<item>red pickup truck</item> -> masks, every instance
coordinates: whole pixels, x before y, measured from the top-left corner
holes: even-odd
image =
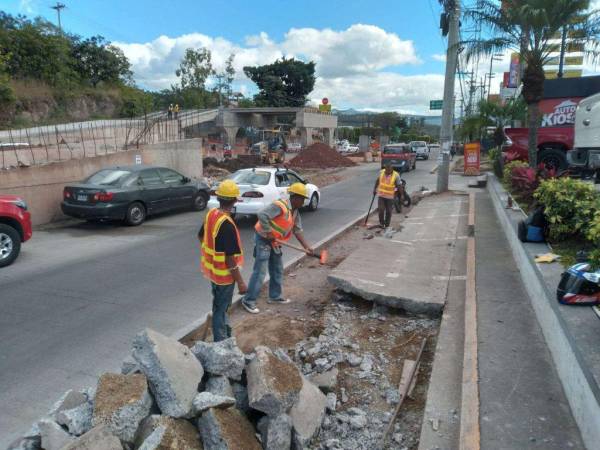
[[[538,129],[538,137],[537,141],[538,155],[538,162],[562,170],[567,168],[568,164],[566,155],[568,151],[572,149],[574,144],[574,129],[571,125],[561,127],[542,127]],[[528,128],[505,128],[504,132],[507,138],[502,148],[505,160],[507,162],[515,160],[528,160]]]
[[[31,218],[30,214],[27,210],[27,205],[21,198],[11,195],[0,195],[0,267],[8,266],[16,259],[20,251],[21,243],[30,239],[32,235]]]

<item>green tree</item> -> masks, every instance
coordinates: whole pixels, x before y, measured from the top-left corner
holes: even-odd
[[[180,78],[180,84],[182,89],[192,88],[195,89],[204,89],[206,81],[214,72],[211,61],[212,57],[210,50],[206,48],[201,48],[197,50],[188,47],[179,67],[176,71],[176,75]]]
[[[374,126],[382,129],[385,134],[390,136],[399,134],[394,130],[399,129],[403,129],[407,127],[406,119],[396,112],[385,112],[376,115],[373,121]]]
[[[285,57],[271,64],[253,67],[244,67],[244,73],[258,86],[259,92],[254,98],[255,103],[259,106],[268,106],[281,107],[285,106],[298,107],[306,104],[308,94],[313,90],[315,82],[315,64],[313,61],[306,63],[293,58],[287,59]]]
[[[224,92],[227,106],[233,97],[232,86],[235,76],[235,70],[233,66],[233,63],[235,56],[232,52],[226,61],[225,69],[221,72],[215,74],[216,82],[214,91],[219,94],[219,100],[220,104]]]
[[[540,122],[539,103],[543,96],[543,85],[545,78],[544,67],[555,50],[554,38],[565,27],[572,32],[571,43],[594,46],[592,52],[595,56],[598,43],[596,39],[600,33],[599,11],[590,11],[590,0],[504,0],[500,3],[494,0],[479,0],[477,8],[468,9],[465,16],[487,27],[491,35],[478,39],[463,42],[467,49],[467,58],[477,55],[489,56],[497,52],[509,49],[520,53],[521,58],[525,65],[522,94],[528,108],[529,142],[529,164],[534,168],[537,164],[537,135]]]
[[[129,62],[121,50],[118,48],[109,44],[102,36],[95,36],[84,40],[78,40],[74,43],[73,50],[73,56],[76,61],[75,67],[77,72],[80,74],[82,81],[87,81],[95,88],[100,82],[113,83],[117,83],[120,81],[131,84],[132,75]]]

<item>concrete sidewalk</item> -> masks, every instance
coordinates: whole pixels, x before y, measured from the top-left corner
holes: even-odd
[[[479,381],[481,449],[585,449],[572,415],[550,354],[511,253],[510,248],[498,221],[488,192],[480,192],[476,198],[476,268]]]

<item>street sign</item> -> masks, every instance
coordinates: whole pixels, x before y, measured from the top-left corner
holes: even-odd
[[[319,111],[322,112],[331,112],[331,105],[329,104],[320,104],[319,107]]]
[[[431,100],[430,103],[430,110],[442,110],[443,108],[443,100]]]
[[[327,99],[326,97],[322,99],[322,103],[323,105],[327,105],[329,102],[328,97]]]
[[[142,163],[142,159],[141,155],[135,155],[135,164],[137,165],[141,165]]]

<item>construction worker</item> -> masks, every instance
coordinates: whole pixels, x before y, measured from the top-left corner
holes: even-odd
[[[255,234],[254,265],[247,292],[242,301],[242,306],[249,312],[255,314],[260,312],[256,305],[257,300],[268,268],[270,278],[269,285],[269,303],[280,304],[290,303],[290,299],[284,299],[282,295],[283,271],[282,250],[277,241],[285,242],[289,240],[293,233],[309,255],[315,253],[304,238],[299,210],[303,205],[308,196],[307,189],[304,183],[293,183],[288,189],[289,200],[283,199],[276,200],[257,214],[258,221],[255,227]]]
[[[238,229],[230,214],[240,194],[237,184],[231,180],[222,181],[215,192],[219,203],[219,208],[213,208],[206,214],[203,226],[197,236],[202,243],[201,252],[201,268],[203,273],[211,282],[213,298],[212,313],[212,323],[214,342],[224,340],[232,336],[227,312],[232,303],[235,284],[237,283],[239,293],[244,295],[247,291],[247,287],[242,277],[240,269],[243,263],[242,245]]]
[[[174,118],[177,119],[178,117],[179,109],[179,105],[177,104],[176,103],[173,110],[174,112]]]
[[[402,187],[400,176],[393,168],[390,161],[386,161],[384,164],[384,169],[380,171],[379,176],[376,181],[373,194],[378,196],[378,203],[379,225],[383,228],[388,228],[390,225],[395,193],[401,191]]]

